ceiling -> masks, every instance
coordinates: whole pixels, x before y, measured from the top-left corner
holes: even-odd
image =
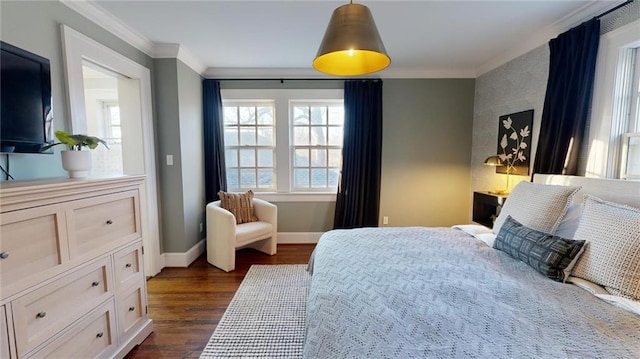
[[[152,44],[155,49],[142,49],[153,57],[164,57],[158,49],[166,49],[168,43],[181,54],[179,58],[200,73],[208,77],[220,76],[251,77],[306,76],[325,77],[312,69],[311,65],[333,10],[348,2],[299,0],[279,1],[161,1],[139,0],[127,1],[97,0],[89,2],[93,16],[99,19],[105,27],[113,26],[139,42]],[[578,0],[512,1],[432,1],[364,0],[360,2],[370,8],[386,48],[392,60],[390,67],[375,76],[384,77],[475,77],[490,70],[547,42],[558,34],[621,3],[617,0],[582,1]],[[70,6],[78,2],[62,0]]]

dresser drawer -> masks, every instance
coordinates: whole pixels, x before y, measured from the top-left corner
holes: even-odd
[[[127,337],[131,331],[136,329],[145,322],[146,316],[146,299],[144,289],[144,282],[139,286],[119,297],[119,304],[118,309],[119,315],[118,319],[119,323],[119,330],[121,337]]]
[[[76,207],[72,209],[68,215],[68,223],[70,242],[70,254],[72,259],[91,253],[100,253],[126,243],[140,237],[138,191],[129,191],[110,195],[101,196],[77,202]]]
[[[113,331],[115,327],[114,309],[113,298],[72,326],[59,337],[28,358],[105,358],[111,356],[113,350],[117,344],[116,335]]]
[[[142,264],[142,245],[140,241],[134,245],[125,248],[115,253],[114,257],[115,275],[116,291],[121,291],[134,285],[139,285],[139,282],[144,279]]]
[[[57,280],[17,299],[12,302],[17,353],[21,356],[27,353],[70,324],[77,320],[99,304],[112,296],[111,262],[109,257],[105,257],[68,274]]]
[[[65,224],[65,215],[59,206],[44,206],[20,211],[3,213],[0,217],[0,278],[2,297],[5,298],[29,286],[47,279],[42,274],[69,260],[68,256],[67,235]]]

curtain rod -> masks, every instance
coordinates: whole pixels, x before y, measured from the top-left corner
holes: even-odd
[[[604,12],[599,15],[598,15],[594,17],[598,19],[613,12],[631,3],[633,3],[634,0],[628,0],[623,3],[616,6],[609,10]]]
[[[286,81],[336,81],[359,80],[382,80],[379,78],[206,78],[210,80],[225,81],[278,81],[283,84]]]

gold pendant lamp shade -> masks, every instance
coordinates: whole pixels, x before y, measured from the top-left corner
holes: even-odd
[[[313,66],[316,70],[327,74],[341,76],[353,76],[369,74],[379,71],[387,67],[391,61],[382,42],[370,10],[364,5],[351,3],[339,7],[334,11],[317,54],[313,62]]]

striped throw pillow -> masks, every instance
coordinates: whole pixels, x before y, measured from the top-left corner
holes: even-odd
[[[221,207],[231,212],[236,217],[236,224],[248,223],[249,222],[254,222],[259,220],[254,213],[253,199],[254,193],[250,190],[245,193],[229,193],[219,190],[218,195],[221,201]]]

